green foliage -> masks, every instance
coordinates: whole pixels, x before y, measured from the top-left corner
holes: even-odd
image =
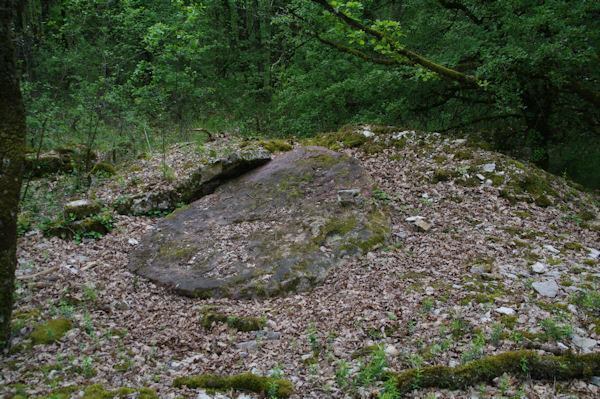
[[[362,23],[366,29],[354,29],[312,1],[278,2],[240,0],[232,1],[78,1],[51,2],[39,12],[39,3],[30,1],[15,27],[31,148],[49,149],[72,139],[91,148],[99,146],[111,151],[111,156],[143,150],[177,138],[195,140],[188,129],[195,127],[253,135],[260,133],[279,137],[292,134],[305,138],[319,131],[332,131],[342,124],[364,122],[411,126],[426,130],[451,131],[481,131],[481,138],[494,143],[497,148],[515,153],[557,173],[565,173],[588,186],[600,187],[600,129],[598,108],[600,23],[598,2],[557,0],[547,2],[523,0],[504,2],[381,1],[330,1],[333,6]],[[461,85],[442,77],[425,63],[415,63],[399,50],[421,50],[421,55],[458,76],[470,76],[477,84]],[[353,54],[339,51],[341,46],[355,50]],[[339,47],[325,46],[316,36]],[[368,34],[371,29],[381,33],[380,37]]]
[[[360,364],[360,368],[355,380],[355,384],[359,386],[368,386],[377,381],[381,380],[385,374],[385,369],[387,366],[387,361],[385,352],[383,347],[378,347],[372,354],[370,361],[367,362],[361,359],[359,362]]]

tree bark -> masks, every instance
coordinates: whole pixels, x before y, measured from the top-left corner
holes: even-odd
[[[9,346],[11,332],[10,319],[12,313],[16,259],[16,225],[18,213],[18,207],[23,171],[26,127],[25,111],[20,91],[11,32],[11,28],[15,12],[22,6],[22,2],[18,0],[0,0],[0,348]]]

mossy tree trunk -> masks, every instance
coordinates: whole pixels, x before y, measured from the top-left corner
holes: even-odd
[[[0,348],[8,346],[10,335],[10,318],[12,311],[14,287],[14,276],[16,264],[16,225],[21,184],[22,180],[25,143],[26,125],[25,112],[20,90],[16,67],[14,49],[12,41],[11,28],[14,13],[22,6],[22,2],[18,0],[0,0]]]

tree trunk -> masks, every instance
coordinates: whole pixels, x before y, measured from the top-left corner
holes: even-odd
[[[0,348],[8,346],[11,332],[10,321],[13,303],[14,283],[14,276],[16,264],[16,225],[21,185],[22,181],[26,126],[25,112],[20,90],[16,67],[14,50],[11,35],[11,27],[15,11],[22,6],[22,2],[18,0],[0,0],[0,188],[0,339]]]

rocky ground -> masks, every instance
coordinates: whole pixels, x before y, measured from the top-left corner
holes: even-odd
[[[390,208],[392,216],[392,242],[330,271],[328,280],[314,291],[273,298],[201,300],[179,297],[127,271],[128,255],[155,223],[156,218],[115,215],[116,228],[100,239],[67,241],[54,237],[45,237],[37,230],[28,231],[19,241],[13,351],[0,360],[0,396],[40,397],[65,386],[77,386],[71,397],[82,397],[85,385],[100,383],[111,390],[121,387],[148,388],[165,398],[207,398],[201,389],[173,388],[174,378],[209,373],[228,375],[251,372],[257,375],[278,375],[293,382],[295,398],[368,397],[377,392],[394,398],[393,388],[381,381],[382,374],[436,365],[456,367],[468,361],[519,349],[530,349],[546,355],[600,352],[600,220],[600,197],[577,190],[575,185],[504,156],[481,149],[464,139],[389,129],[382,133],[363,126],[358,132],[369,140],[320,142],[357,158],[374,179],[378,204]],[[417,379],[408,397],[422,398],[503,397],[558,398],[600,397],[599,377],[562,381],[540,381],[528,378],[527,363],[519,375],[500,375],[491,382],[456,391],[421,387]],[[165,170],[147,167],[152,160],[135,160],[85,194],[110,201],[120,188],[157,183],[166,175],[185,175],[186,158],[197,159],[199,152],[182,151]],[[33,329],[45,321],[64,317],[73,324],[63,337],[48,344],[31,346]],[[230,322],[201,323],[208,309],[228,315],[232,320],[250,317],[260,319],[261,331],[237,331]],[[61,187],[60,178],[50,178],[32,185],[35,199],[52,192],[48,188]],[[230,391],[210,397],[260,397],[252,392]]]

